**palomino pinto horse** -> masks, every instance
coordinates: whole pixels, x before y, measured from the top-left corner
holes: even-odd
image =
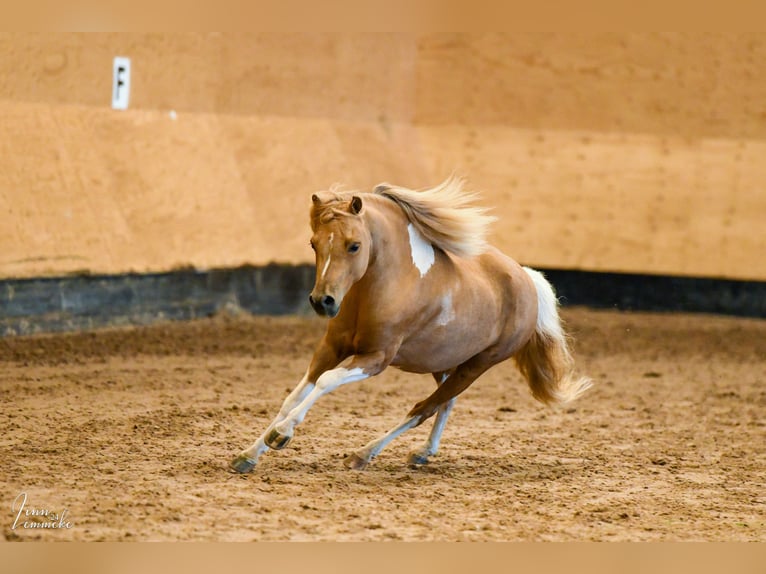
[[[492,366],[513,356],[533,395],[543,403],[566,403],[576,398],[592,384],[588,378],[575,376],[553,289],[539,272],[523,267],[483,241],[489,223],[493,220],[481,209],[469,206],[473,196],[462,193],[460,180],[449,179],[437,187],[421,192],[379,184],[372,193],[326,192],[314,194],[311,212],[312,246],[316,253],[316,282],[309,301],[319,315],[331,317],[326,331],[302,380],[285,400],[279,413],[257,442],[234,458],[230,467],[241,473],[250,472],[265,450],[284,448],[316,400],[338,387],[375,376],[390,365],[415,373],[433,373],[438,389],[411,409],[402,422],[380,438],[357,450],[344,461],[349,468],[362,469],[393,439],[436,414],[434,425],[426,444],[409,455],[411,464],[424,464],[436,453],[444,426],[457,396]]]

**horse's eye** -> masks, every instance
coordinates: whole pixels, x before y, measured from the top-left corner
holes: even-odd
[[[350,253],[354,253],[358,252],[360,247],[360,243],[357,242],[351,243],[348,248],[348,252]]]

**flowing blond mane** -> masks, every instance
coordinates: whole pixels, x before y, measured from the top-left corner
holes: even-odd
[[[464,257],[474,257],[487,249],[486,237],[489,225],[497,218],[487,215],[487,209],[471,205],[476,198],[476,194],[463,192],[463,179],[451,177],[433,188],[417,191],[387,184],[376,185],[374,193],[391,199],[401,207],[409,220],[428,241],[445,251]]]

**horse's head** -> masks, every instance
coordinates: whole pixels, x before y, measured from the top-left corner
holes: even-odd
[[[309,298],[312,306],[319,315],[333,317],[338,314],[343,299],[353,284],[363,277],[367,269],[370,257],[371,236],[362,216],[363,202],[360,196],[344,197],[338,194],[330,193],[327,197],[314,194],[312,198],[311,223],[313,234],[310,242],[316,256],[316,279],[314,288]]]

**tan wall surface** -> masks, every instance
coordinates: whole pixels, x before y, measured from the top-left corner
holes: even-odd
[[[420,123],[453,124],[498,124],[535,129],[608,131],[667,134],[694,137],[766,138],[766,78],[763,73],[763,63],[766,59],[766,36],[668,33],[636,34],[534,34],[430,35],[419,39],[416,121]]]
[[[350,182],[382,179],[409,180],[418,169],[409,125],[337,120],[180,113],[173,121],[166,112],[144,111],[120,113],[94,108],[21,104],[11,107],[0,129],[0,156],[15,169],[0,171],[0,205],[3,228],[0,268],[4,276],[23,277],[85,271],[99,273],[164,270],[192,265],[203,268],[275,262],[304,262],[310,260],[308,213],[310,193],[340,178]]]
[[[433,158],[428,170],[437,174],[457,165],[463,173],[477,174],[471,180],[478,189],[492,190],[491,202],[500,221],[495,225],[494,242],[527,261],[543,267],[753,279],[766,278],[766,141],[690,140],[677,137],[600,132],[538,131],[510,128],[449,126],[419,129],[425,157]]]
[[[309,262],[307,214],[310,193],[338,181],[357,188],[386,180],[414,187],[433,184],[457,169],[501,216],[492,238],[504,251],[528,264],[564,268],[766,279],[766,77],[758,68],[766,57],[766,37],[681,35],[575,36],[535,35],[276,35],[157,34],[27,35],[4,34],[0,44],[0,277],[30,277],[78,272],[105,273],[160,271],[186,266],[204,268],[249,264]],[[115,55],[131,56],[133,69],[130,110],[111,111],[111,62]]]
[[[110,106],[112,58],[119,55],[131,57],[133,68],[130,109],[159,109],[192,112],[376,120],[408,121],[413,117],[416,50],[415,36],[387,34],[231,34],[227,33],[145,34],[0,34],[0,99],[51,104],[77,104],[101,107]]]

